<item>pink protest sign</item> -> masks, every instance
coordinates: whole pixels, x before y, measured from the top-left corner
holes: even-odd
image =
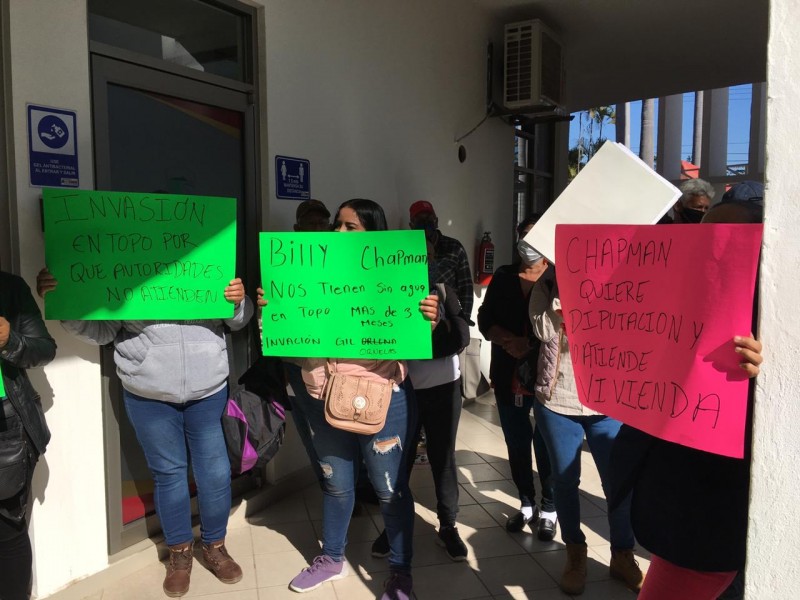
[[[726,456],[743,457],[748,382],[732,340],[735,335],[747,335],[751,332],[755,281],[762,231],[761,224],[694,224],[690,225],[560,225],[556,227],[556,257],[558,285],[579,395],[584,405],[665,440]]]

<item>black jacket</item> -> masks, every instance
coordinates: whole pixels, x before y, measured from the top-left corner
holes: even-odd
[[[530,294],[523,295],[519,274],[519,267],[516,263],[500,267],[496,270],[486,291],[483,302],[478,313],[478,328],[485,337],[491,327],[497,325],[518,336],[529,336],[532,332],[528,307]],[[498,344],[492,342],[491,351],[490,377],[495,389],[497,402],[513,402],[512,385],[517,366],[521,361],[510,355]],[[533,360],[534,372],[539,350],[539,340],[531,340],[532,348],[527,359]]]
[[[751,379],[745,438],[745,457],[740,459],[717,455],[659,439],[627,425],[622,426],[612,448],[609,492],[608,496],[609,510],[614,508],[632,491],[631,518],[635,536],[640,545],[658,556],[684,568],[703,571],[733,571],[745,568],[752,433],[753,383]]]
[[[28,379],[25,369],[42,366],[51,361],[55,356],[56,344],[48,332],[42,319],[41,314],[28,286],[20,277],[0,271],[0,315],[10,322],[10,335],[7,343],[0,351],[0,365],[8,401],[3,401],[3,407],[7,413],[13,410],[19,417],[38,455],[44,452],[50,436],[45,420],[39,397]]]
[[[437,284],[437,291],[440,299],[441,315],[440,323],[432,332],[432,350],[433,358],[440,358],[458,354],[469,345],[470,338],[468,318],[462,307],[456,290],[447,284]]]

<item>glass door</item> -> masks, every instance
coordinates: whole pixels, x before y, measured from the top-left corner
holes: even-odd
[[[94,112],[96,188],[102,190],[191,194],[237,198],[237,272],[245,281],[250,292],[254,291],[257,280],[257,249],[254,242],[260,220],[254,174],[255,158],[253,107],[248,94],[95,54],[92,59]],[[158,531],[158,522],[154,517],[152,496],[153,486],[144,458],[123,408],[111,350],[105,349],[102,359],[109,527],[109,550],[111,554]],[[247,329],[234,335],[234,359],[231,377],[237,377],[247,366],[254,337]]]

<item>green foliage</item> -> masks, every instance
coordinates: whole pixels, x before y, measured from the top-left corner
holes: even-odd
[[[598,106],[578,113],[579,123],[579,136],[575,146],[569,149],[568,158],[569,180],[575,177],[591,158],[607,138],[603,134],[604,125],[616,123],[616,111],[614,106]]]

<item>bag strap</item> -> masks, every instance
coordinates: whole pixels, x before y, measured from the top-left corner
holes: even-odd
[[[332,376],[336,371],[336,366],[338,363],[338,358],[334,361],[330,359],[326,359],[327,380],[325,385],[327,386],[329,381]],[[396,361],[396,368],[394,377],[386,380],[392,387],[399,384],[401,372],[400,361]]]
[[[228,376],[228,393],[229,397],[233,397],[236,392],[244,388],[244,386],[237,381],[234,380],[231,373],[232,368],[234,364],[234,359],[232,347],[233,340],[231,334],[226,329],[223,334],[225,343],[227,356],[229,373]]]

